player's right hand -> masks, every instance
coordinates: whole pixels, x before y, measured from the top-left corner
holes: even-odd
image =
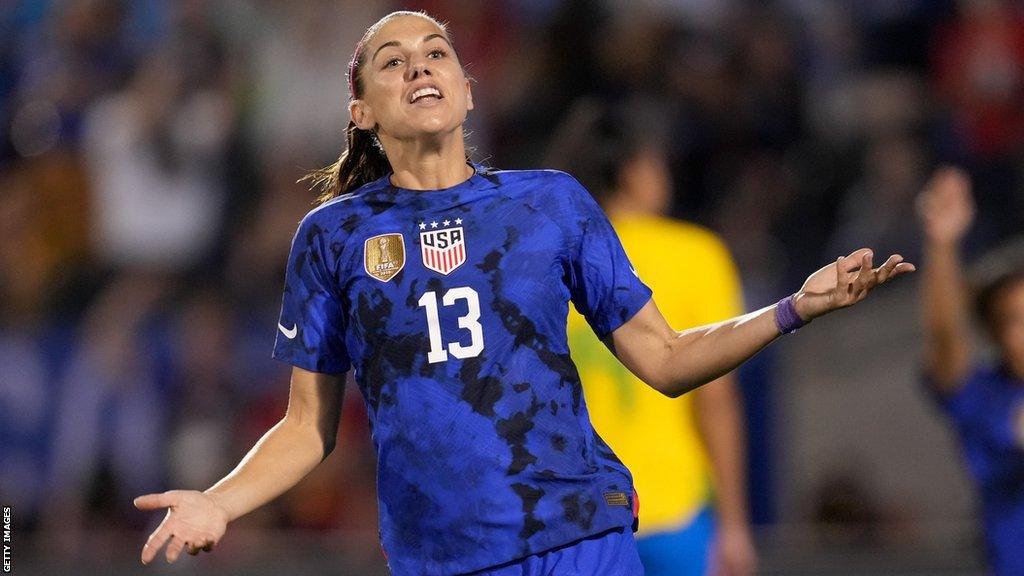
[[[225,533],[229,517],[228,513],[210,494],[189,490],[173,490],[158,494],[148,494],[134,499],[134,505],[141,510],[156,510],[162,508],[169,508],[166,517],[148,539],[142,550],[141,558],[142,564],[147,564],[153,560],[165,543],[167,544],[165,556],[168,562],[175,562],[185,548],[192,556],[202,551],[211,551]]]
[[[975,216],[975,206],[971,191],[971,183],[967,174],[962,170],[950,167],[938,169],[917,199],[918,211],[927,240],[942,245],[949,245],[958,243],[970,228]]]

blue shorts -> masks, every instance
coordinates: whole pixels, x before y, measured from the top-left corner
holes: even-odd
[[[708,572],[710,551],[714,533],[714,516],[711,507],[705,507],[690,523],[675,531],[654,534],[637,539],[637,547],[647,576],[705,576]]]
[[[636,543],[632,531],[628,528],[608,531],[558,548],[493,568],[471,573],[474,576],[644,576],[644,569],[637,552]]]

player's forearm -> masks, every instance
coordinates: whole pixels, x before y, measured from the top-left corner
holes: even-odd
[[[659,385],[654,386],[668,396],[675,397],[722,376],[734,369],[765,347],[780,335],[775,319],[775,304],[763,309],[719,323],[679,332],[666,345],[662,351],[662,367]]]
[[[721,525],[749,529],[746,493],[746,472],[745,468],[746,454],[742,409],[734,376],[727,375],[708,384],[695,393],[698,425],[713,469],[716,498],[716,512]]]
[[[319,433],[307,426],[296,425],[285,417],[273,427],[260,439],[232,472],[206,491],[228,512],[230,522],[264,505],[294,486],[320,463],[328,452]]]
[[[923,284],[923,317],[926,333],[926,364],[933,377],[946,381],[955,379],[967,363],[968,349],[967,332],[969,323],[966,288],[963,283],[963,272],[958,247],[954,244],[928,242],[925,248],[925,260]]]

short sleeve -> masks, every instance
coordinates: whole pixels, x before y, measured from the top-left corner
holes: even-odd
[[[574,179],[567,177],[574,228],[574,240],[570,250],[570,273],[569,286],[571,299],[577,309],[586,319],[599,338],[604,338],[631,318],[651,299],[652,292],[640,279],[630,262],[617,235],[603,211],[586,190]]]
[[[340,374],[349,370],[351,363],[344,341],[344,316],[341,304],[324,255],[328,253],[327,232],[307,216],[300,225],[293,239],[287,266],[281,311],[273,354],[276,359],[313,372]]]

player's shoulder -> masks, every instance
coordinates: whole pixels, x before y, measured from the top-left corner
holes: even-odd
[[[582,185],[571,175],[563,171],[551,169],[509,169],[483,168],[483,174],[505,188],[513,190],[532,191],[543,189],[559,188],[567,190],[577,191],[583,189]]]
[[[357,224],[374,212],[366,200],[387,187],[387,181],[385,177],[380,179],[367,183],[354,190],[330,199],[311,209],[300,221],[299,229],[319,228],[351,233]]]

